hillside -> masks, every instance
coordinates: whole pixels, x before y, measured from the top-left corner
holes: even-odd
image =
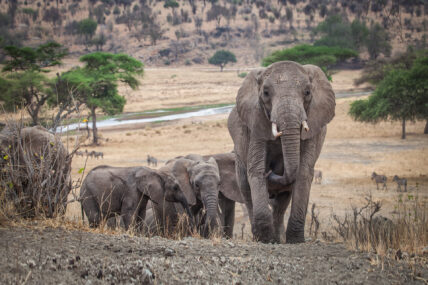
[[[1,3],[0,34],[5,44],[16,43],[34,46],[49,40],[55,40],[66,46],[74,57],[98,49],[116,53],[123,52],[141,60],[148,66],[206,64],[208,59],[217,49],[229,49],[237,55],[237,66],[259,65],[261,59],[271,51],[301,43],[313,42],[319,36],[310,32],[329,15],[339,14],[349,21],[357,18],[369,24],[374,21],[379,23],[388,30],[392,41],[393,53],[405,50],[408,45],[422,45],[426,37],[426,23],[425,15],[428,8],[428,3],[413,1],[405,1],[399,4],[395,1],[296,0],[290,1],[248,1],[238,0],[198,1],[192,0],[186,1],[80,0],[12,0]],[[78,22],[89,17],[97,23],[95,30],[89,26],[84,27]],[[367,58],[363,50],[360,57]]]

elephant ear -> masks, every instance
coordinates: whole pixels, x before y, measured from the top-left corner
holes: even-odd
[[[314,65],[305,65],[303,66],[307,73],[311,82],[312,88],[311,87],[312,98],[307,111],[307,121],[309,128],[308,132],[302,129],[301,136],[302,140],[310,139],[319,133],[322,128],[332,120],[335,114],[335,95],[331,85],[323,71],[318,67]]]
[[[259,69],[250,72],[246,77],[238,92],[236,100],[236,107],[240,118],[247,127],[251,126],[254,118],[252,114],[257,107],[259,103],[259,89],[262,83],[262,76],[265,69]]]
[[[189,205],[191,206],[196,204],[196,197],[190,181],[190,179],[191,173],[189,173],[189,169],[195,164],[195,162],[188,159],[179,159],[174,162],[172,169],[173,176],[177,179],[178,182],[180,187],[184,194]]]
[[[235,170],[235,153],[226,153],[224,154],[219,154],[212,156],[216,161],[219,168],[220,175],[220,179],[221,183],[220,184],[219,191],[227,198],[236,202],[244,203],[243,197],[237,184]]]

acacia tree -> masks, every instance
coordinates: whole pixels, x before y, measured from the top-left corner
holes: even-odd
[[[219,50],[221,51],[217,51],[208,61],[209,63],[215,65],[220,66],[222,72],[225,65],[230,62],[236,62],[236,58],[234,54],[232,52],[225,50]]]
[[[90,112],[89,116],[92,120],[93,144],[98,144],[98,139],[96,123],[97,117],[97,110],[101,109],[104,114],[113,115],[122,112],[126,101],[124,97],[119,95],[118,90],[118,83],[125,84],[135,90],[139,85],[139,80],[134,76],[143,74],[143,64],[139,61],[125,54],[114,54],[102,52],[95,52],[81,57],[80,61],[85,63],[84,67],[74,69],[61,75],[58,79],[60,84],[64,87],[64,94],[58,97],[58,100],[50,103],[53,105],[67,104],[61,108],[77,108],[81,105],[86,105]]]
[[[48,71],[44,68],[57,65],[61,63],[61,59],[67,54],[67,50],[63,48],[60,44],[53,42],[41,45],[35,49],[28,47],[19,48],[14,46],[8,46],[4,48],[7,58],[3,67],[4,77],[0,82],[0,98],[4,103],[3,105],[6,111],[12,111],[16,108],[23,106],[31,117],[33,125],[38,125],[40,110],[52,94],[51,89],[49,86],[50,80],[42,73]]]
[[[406,139],[406,121],[413,121],[417,119],[428,119],[428,57],[424,56],[416,60],[410,70],[398,69],[394,69],[387,73],[384,79],[379,83],[374,92],[368,99],[358,100],[352,103],[349,113],[354,119],[358,121],[375,123],[382,120],[397,120],[402,122],[402,139]],[[428,125],[423,132],[427,133]]]

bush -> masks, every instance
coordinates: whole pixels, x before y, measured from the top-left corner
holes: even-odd
[[[185,64],[187,66],[188,66],[192,65],[191,61],[188,59],[186,59]]]
[[[244,78],[246,77],[248,73],[246,72],[241,72],[243,73],[239,73],[238,75],[239,76],[237,77]]]
[[[41,216],[49,218],[64,214],[66,205],[67,197],[71,189],[70,171],[72,156],[68,155],[67,151],[63,145],[59,136],[52,135],[45,129],[39,126],[28,128],[23,128],[21,123],[13,122],[9,122],[0,134],[0,167],[1,171],[0,176],[0,197],[2,206],[11,205],[15,213],[24,218],[31,218]]]

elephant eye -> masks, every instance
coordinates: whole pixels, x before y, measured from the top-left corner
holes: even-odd
[[[177,185],[174,185],[173,189],[174,191],[178,191],[179,189]]]
[[[305,96],[309,96],[311,93],[309,89],[305,91],[304,94]]]
[[[265,97],[269,97],[269,92],[266,90],[264,90],[263,94]]]

